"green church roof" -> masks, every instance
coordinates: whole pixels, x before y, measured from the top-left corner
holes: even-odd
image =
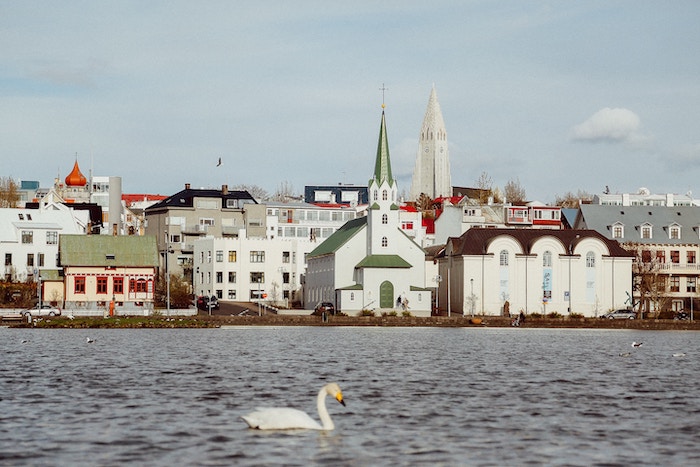
[[[412,268],[411,264],[409,263],[398,255],[368,255],[356,265],[356,268]]]
[[[376,158],[374,174],[374,177],[380,185],[385,179],[391,185],[393,185],[393,180],[391,167],[387,131],[386,132],[385,114],[382,110],[380,131]]]
[[[336,251],[358,232],[367,224],[367,217],[363,216],[349,221],[347,222],[312,251],[308,255],[308,257],[316,257],[334,253]]]

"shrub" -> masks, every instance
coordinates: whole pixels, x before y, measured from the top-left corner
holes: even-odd
[[[574,319],[580,319],[584,318],[584,317],[582,313],[577,313],[573,312],[569,314],[569,318]]]
[[[562,318],[562,315],[555,311],[551,312],[548,315],[549,318],[554,319]]]
[[[359,316],[367,316],[371,317],[375,316],[375,312],[373,310],[369,310],[363,309],[359,314]]]
[[[410,311],[406,310],[402,312],[402,316],[405,317],[410,317],[412,316]]]

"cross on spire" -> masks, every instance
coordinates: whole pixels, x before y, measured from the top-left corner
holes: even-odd
[[[384,83],[382,83],[382,87],[378,89],[381,91],[382,91],[382,108],[385,108],[385,91],[389,89],[387,88],[386,88]]]

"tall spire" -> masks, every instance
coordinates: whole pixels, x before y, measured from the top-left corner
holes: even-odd
[[[452,191],[449,158],[449,149],[447,141],[447,134],[434,84],[430,95],[419,138],[419,145],[410,193],[411,199],[416,200],[423,193],[434,199],[441,196],[450,196]]]
[[[391,169],[388,141],[386,127],[384,110],[382,111],[380,130],[377,152],[374,173],[374,177],[379,184],[386,180],[391,185],[393,185],[393,179]],[[384,104],[381,105],[384,108]]]

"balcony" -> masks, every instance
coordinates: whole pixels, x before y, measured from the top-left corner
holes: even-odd
[[[181,229],[181,233],[185,235],[205,235],[208,231],[209,225],[193,224],[195,225],[187,225]]]

